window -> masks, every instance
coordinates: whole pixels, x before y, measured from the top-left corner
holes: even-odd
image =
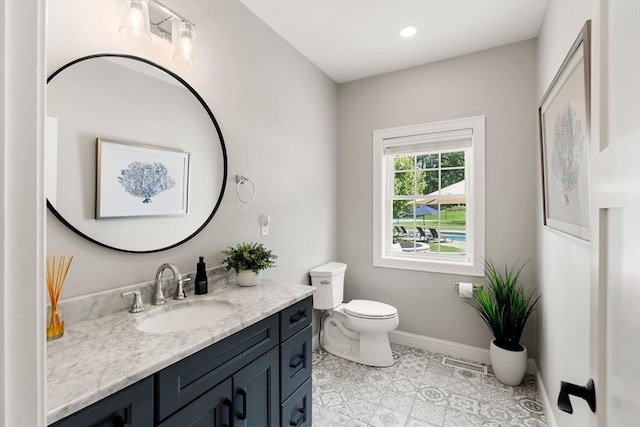
[[[374,221],[373,240],[374,266],[446,273],[482,276],[484,251],[484,158],[485,116],[474,117],[395,128],[378,130],[373,132],[374,166]]]

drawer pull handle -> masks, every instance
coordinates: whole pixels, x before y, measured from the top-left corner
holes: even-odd
[[[240,389],[237,394],[239,398],[242,398],[242,411],[236,414],[239,420],[244,420],[247,418],[247,395],[245,390],[244,389]]]
[[[226,422],[224,421],[223,420],[222,427],[231,427],[232,402],[228,399],[224,399],[222,403],[222,408],[226,407],[227,411]],[[224,410],[222,414],[223,416],[224,419],[224,412],[225,414]]]
[[[290,317],[290,324],[294,324],[297,323],[306,318],[306,310],[304,309],[300,309],[300,310]]]
[[[299,427],[306,419],[306,411],[303,409],[299,409],[298,414],[299,412],[300,416],[296,421],[292,420],[290,422],[290,426],[293,427]]]
[[[297,368],[303,364],[305,360],[305,357],[301,355],[300,355],[295,358],[291,360],[290,361],[290,368]]]

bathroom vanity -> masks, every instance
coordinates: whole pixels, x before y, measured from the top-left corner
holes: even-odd
[[[152,333],[140,331],[135,325],[157,310],[168,308],[147,306],[147,312],[136,315],[122,312],[73,324],[61,339],[48,343],[48,423],[55,427],[85,427],[128,426],[132,427],[243,426],[311,426],[311,327],[313,287],[264,280],[255,288],[241,288],[232,283],[216,285],[214,291],[202,298],[189,295],[187,304],[206,304],[211,301],[223,302],[234,307],[232,312],[215,323],[178,332]]]

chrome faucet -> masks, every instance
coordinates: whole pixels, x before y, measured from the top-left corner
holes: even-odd
[[[157,269],[155,280],[155,292],[152,303],[154,305],[161,305],[167,303],[162,288],[162,277],[165,269],[170,269],[177,283],[177,288],[173,299],[180,300],[186,298],[183,287],[184,283],[190,279],[183,279],[179,271],[175,265],[170,263],[164,263]]]

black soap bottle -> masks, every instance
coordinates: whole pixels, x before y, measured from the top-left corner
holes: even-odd
[[[197,268],[195,280],[195,294],[197,295],[208,294],[208,286],[206,270],[206,265],[204,261],[204,257],[200,256],[197,264]]]

